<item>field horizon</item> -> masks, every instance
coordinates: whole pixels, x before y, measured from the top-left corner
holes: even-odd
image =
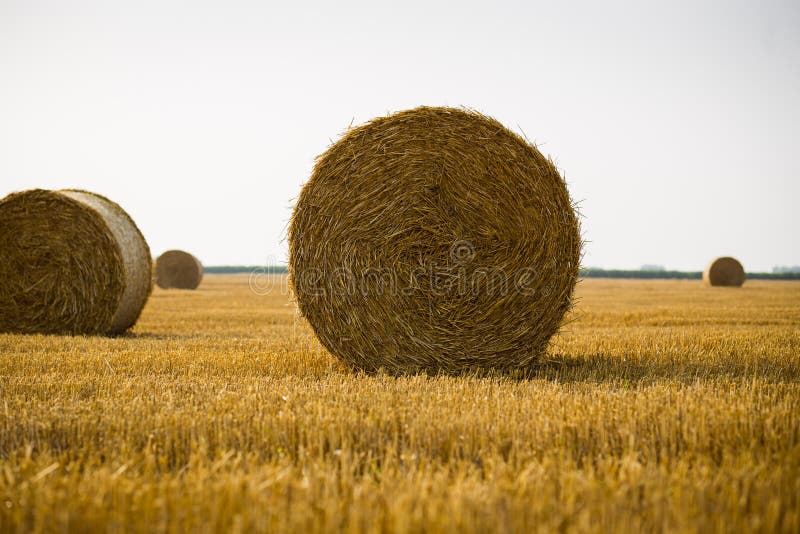
[[[581,267],[581,277],[586,278],[639,279],[675,279],[702,280],[702,271],[660,270],[638,269],[608,269],[593,267]],[[225,274],[286,274],[288,270],[287,264],[273,264],[260,266],[252,265],[213,265],[205,266],[205,272],[210,275]],[[767,272],[754,271],[746,273],[749,280],[768,280],[785,281],[800,280],[800,272]]]

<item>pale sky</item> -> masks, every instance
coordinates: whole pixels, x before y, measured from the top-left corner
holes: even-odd
[[[171,247],[189,250],[208,265],[286,263],[285,234],[293,203],[319,155],[352,123],[419,105],[467,106],[494,117],[539,145],[565,173],[573,199],[581,201],[587,267],[628,268],[657,263],[673,269],[700,270],[714,255],[736,255],[750,271],[769,271],[773,265],[800,265],[798,203],[800,187],[800,5],[797,1],[707,2],[408,2],[305,2],[185,1],[91,2],[0,0],[0,195],[29,188],[82,188],[102,193],[121,204],[135,219],[156,255]]]

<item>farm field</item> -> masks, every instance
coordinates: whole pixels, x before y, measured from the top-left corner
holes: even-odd
[[[699,281],[582,280],[573,320],[553,342],[547,359],[523,376],[407,376],[367,375],[348,370],[320,346],[289,300],[282,275],[259,279],[254,292],[246,275],[207,275],[198,291],[155,290],[133,332],[120,338],[0,335],[0,532],[73,531],[392,532],[723,531],[800,532],[800,282],[749,281],[742,289],[704,288]]]

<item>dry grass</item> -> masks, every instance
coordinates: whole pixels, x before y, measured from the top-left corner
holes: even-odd
[[[247,277],[213,275],[195,293],[155,291],[132,335],[115,339],[0,335],[0,531],[136,530],[162,532],[217,530],[291,532],[318,531],[376,532],[623,530],[798,532],[800,520],[800,283],[750,281],[741,291],[703,289],[700,282],[587,280],[578,286],[580,319],[559,336],[547,360],[526,379],[369,375],[349,373],[317,343],[280,291],[262,297],[248,290]]]

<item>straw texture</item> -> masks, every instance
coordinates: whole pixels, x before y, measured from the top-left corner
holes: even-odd
[[[160,255],[156,261],[156,282],[159,287],[165,289],[175,288],[192,290],[197,288],[202,280],[204,271],[201,262],[194,256],[186,252],[179,250],[169,250]]]
[[[739,287],[743,285],[746,279],[746,273],[741,263],[733,257],[722,257],[712,260],[703,272],[703,280],[707,286],[720,286]]]
[[[552,163],[530,144],[491,118],[469,110],[423,107],[380,118],[351,130],[318,159],[312,175],[299,196],[289,228],[290,274],[298,305],[324,346],[344,362],[368,371],[457,373],[473,369],[513,369],[527,366],[542,356],[572,303],[572,294],[577,279],[582,245],[577,217],[564,181]]]
[[[97,194],[75,190],[52,191],[30,190],[9,195],[0,202],[0,248],[4,261],[0,263],[0,332],[67,334],[120,334],[135,324],[151,291],[151,260],[148,245],[135,224],[119,205]]]

